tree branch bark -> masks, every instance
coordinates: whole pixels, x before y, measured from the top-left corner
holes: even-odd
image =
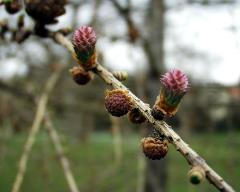
[[[201,157],[185,142],[181,138],[168,124],[162,121],[155,120],[151,114],[151,109],[148,104],[147,104],[142,101],[137,97],[126,87],[119,81],[114,77],[112,73],[99,64],[97,66],[94,70],[95,73],[104,80],[105,83],[117,89],[122,89],[127,91],[132,100],[134,107],[139,109],[148,121],[167,138],[169,142],[173,144],[177,151],[178,151],[183,155],[190,165],[195,166],[199,166],[206,172],[206,177],[215,187],[221,191],[228,192],[234,192],[235,190],[221,177],[207,164],[205,160]],[[57,42],[67,48],[70,52],[70,53],[74,54],[74,51],[71,42],[61,34],[55,34],[54,38],[56,42]]]

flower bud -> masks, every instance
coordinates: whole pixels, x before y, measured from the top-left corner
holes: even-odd
[[[182,98],[188,90],[189,88],[189,84],[187,76],[181,71],[177,69],[171,71],[166,73],[162,76],[160,80],[163,86],[160,91],[160,95],[157,98],[153,108],[153,112],[156,117],[159,112],[159,116],[171,116],[175,115],[178,109],[179,104]]]
[[[80,85],[84,85],[88,83],[89,81],[93,79],[93,75],[92,75],[88,72],[87,72],[83,69],[79,67],[73,67],[70,71],[72,75],[73,80],[78,84]]]
[[[200,166],[196,166],[192,168],[188,173],[189,181],[193,184],[199,184],[204,180],[205,176],[205,172]]]
[[[159,160],[165,157],[168,151],[168,141],[165,139],[160,139],[152,137],[146,137],[141,140],[142,148],[144,155],[150,159],[155,160]]]
[[[140,124],[145,122],[146,120],[146,119],[137,108],[135,108],[131,110],[128,115],[130,121],[135,124]]]
[[[81,27],[75,31],[73,37],[72,42],[75,52],[76,55],[74,57],[78,60],[79,64],[83,67],[88,70],[94,68],[96,65],[96,56],[95,45],[97,40],[95,31],[94,31],[92,27],[86,26],[82,26],[84,27]]]
[[[106,92],[105,101],[105,106],[108,112],[112,115],[118,117],[122,116],[128,113],[129,110],[131,110],[132,106],[131,98],[128,96],[127,91],[120,89],[114,89],[116,90],[108,91]]]

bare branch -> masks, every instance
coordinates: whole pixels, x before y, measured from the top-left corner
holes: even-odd
[[[63,68],[63,66],[62,66],[52,74],[47,81],[46,84],[45,88],[39,100],[35,117],[28,137],[26,143],[25,143],[23,152],[19,162],[19,168],[12,188],[12,192],[19,192],[25,173],[27,164],[31,150],[36,138],[36,136],[40,128],[43,119],[45,114],[46,106],[48,102],[49,95],[53,88],[54,88]]]
[[[61,144],[60,139],[56,130],[52,123],[52,122],[48,115],[45,115],[45,120],[46,128],[54,146],[58,155],[60,162],[64,172],[64,174],[66,178],[70,191],[71,192],[79,192],[77,185],[72,172],[70,168],[70,166],[69,162],[64,153],[64,151]]]

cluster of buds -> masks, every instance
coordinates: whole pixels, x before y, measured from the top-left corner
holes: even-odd
[[[143,153],[144,153],[147,158],[154,160],[159,160],[165,157],[168,151],[168,141],[158,133],[158,131],[154,129],[150,135],[150,136],[147,137],[142,139],[141,141]]]
[[[168,116],[170,117],[175,115],[178,109],[180,102],[182,98],[188,90],[189,88],[189,84],[187,76],[181,71],[177,69],[171,71],[166,73],[162,76],[160,80],[162,84],[162,87],[160,91],[160,95],[157,98],[152,111],[152,115],[153,115],[155,119],[162,120],[164,116]]]
[[[75,31],[73,37],[72,42],[75,52],[73,56],[82,67],[86,70],[90,70],[96,67],[96,63],[97,55],[95,48],[96,40],[97,42],[96,34],[92,27],[86,26],[82,26],[84,27],[81,27]]]
[[[185,74],[178,70],[174,70],[162,75],[161,82],[163,86],[157,99],[154,105],[152,112],[153,116],[157,119],[161,119],[165,116],[173,116],[177,111],[180,101],[189,88],[188,80]],[[93,70],[96,66],[96,54],[95,45],[97,40],[95,31],[91,27],[86,26],[78,28],[74,33],[72,40],[73,47],[75,51],[73,56],[77,61],[81,68],[75,66],[71,71],[74,80],[79,84],[84,84],[91,80],[88,70]],[[115,89],[113,90],[107,90],[105,96],[105,106],[107,111],[113,116],[119,117],[125,115],[130,111],[129,115],[129,119],[131,122],[139,124],[145,122],[145,118],[137,108],[133,108],[132,99],[128,94],[127,90],[119,89]],[[156,130],[154,129],[151,134],[147,137],[142,139],[141,141],[143,153],[149,158],[153,160],[157,159],[161,159],[165,157],[168,151],[168,140],[163,136]],[[112,74],[121,81],[125,80],[128,75],[124,73],[116,72]]]

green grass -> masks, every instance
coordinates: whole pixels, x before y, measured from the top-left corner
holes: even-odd
[[[81,191],[86,192],[131,192],[136,191],[137,165],[137,158],[140,151],[139,142],[140,138],[135,135],[124,135],[123,156],[123,160],[120,167],[114,168],[114,159],[111,135],[105,134],[94,134],[88,143],[81,143],[75,138],[68,136],[62,136],[65,152],[70,161],[73,172],[77,180],[78,185]],[[60,165],[51,142],[46,134],[43,130],[38,136],[32,152],[30,156],[29,163],[23,183],[21,192],[65,192],[69,191]],[[239,151],[240,143],[240,134],[229,135],[223,134],[206,134],[202,135],[194,135],[190,138],[186,139],[196,151],[205,158],[210,165],[222,176],[237,189],[240,189],[240,155]],[[11,187],[16,175],[18,163],[23,147],[25,141],[27,137],[27,133],[23,133],[16,135],[9,134],[5,129],[0,130],[0,192],[6,192],[11,191]],[[189,167],[184,158],[171,146],[168,155],[169,164],[168,169],[169,176],[168,187],[168,192],[213,192],[217,190],[206,181],[202,184],[198,186],[193,186],[188,182],[187,175]]]

